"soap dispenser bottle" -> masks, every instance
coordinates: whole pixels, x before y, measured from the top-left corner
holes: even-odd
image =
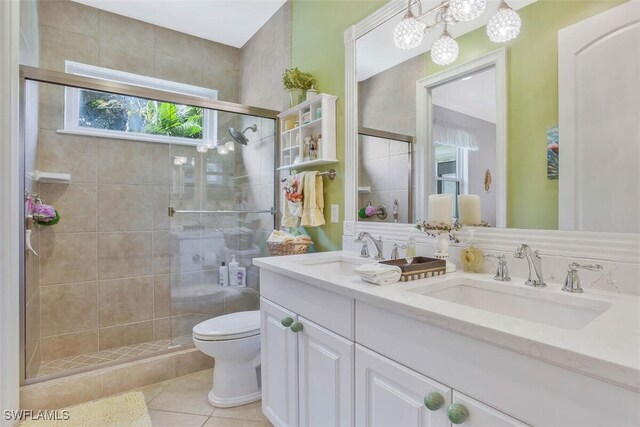
[[[469,241],[467,245],[462,252],[462,256],[463,270],[466,272],[472,272],[481,273],[483,269],[483,252],[479,249],[477,244],[475,240],[475,230],[471,229],[469,232]]]
[[[229,272],[228,270],[229,278],[229,286],[237,286],[238,284],[238,270],[239,264],[236,260],[235,255],[232,255],[232,259],[229,263]]]

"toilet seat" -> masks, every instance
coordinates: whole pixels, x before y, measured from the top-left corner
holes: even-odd
[[[193,338],[204,341],[216,341],[231,340],[255,336],[260,334],[260,310],[254,311],[246,311],[229,314],[213,318],[202,322],[196,325],[193,329]]]

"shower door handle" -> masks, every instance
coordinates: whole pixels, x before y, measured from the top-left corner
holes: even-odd
[[[252,213],[268,213],[274,216],[276,212],[274,208],[271,208],[267,210],[177,210],[173,207],[169,206],[168,209],[168,216],[172,217],[176,215],[187,214],[229,214]]]

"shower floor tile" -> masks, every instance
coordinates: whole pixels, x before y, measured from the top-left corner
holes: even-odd
[[[38,372],[38,376],[58,374],[64,372],[73,370],[90,368],[96,365],[117,361],[125,358],[146,356],[161,351],[180,345],[191,344],[192,340],[191,336],[183,336],[173,340],[167,339],[114,348],[92,353],[86,353],[48,361],[43,361]]]

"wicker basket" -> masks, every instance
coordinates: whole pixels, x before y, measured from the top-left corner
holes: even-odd
[[[289,255],[306,254],[313,242],[307,242],[303,243],[297,242],[266,242],[271,256],[280,256]]]

